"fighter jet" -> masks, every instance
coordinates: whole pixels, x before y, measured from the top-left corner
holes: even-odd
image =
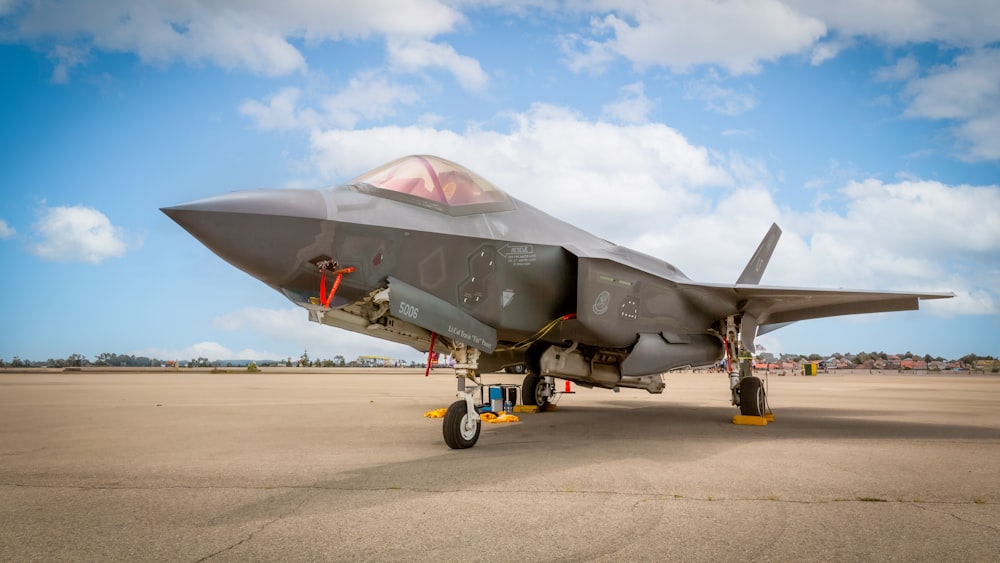
[[[782,231],[773,225],[734,284],[696,283],[668,262],[615,244],[555,218],[511,196],[463,166],[435,156],[417,155],[394,160],[339,186],[320,189],[278,189],[235,192],[161,210],[221,258],[269,286],[306,311],[311,321],[408,345],[420,351],[453,355],[459,398],[449,406],[443,420],[443,437],[449,448],[460,449],[475,446],[480,434],[481,374],[516,365],[528,367],[521,389],[523,404],[543,406],[556,394],[556,377],[589,388],[636,388],[660,394],[664,387],[662,374],[679,368],[709,366],[728,358],[730,400],[746,416],[762,416],[768,407],[762,381],[748,369],[737,370],[739,353],[754,351],[754,337],[793,322],[830,316],[918,309],[919,300],[953,297],[952,293],[910,293],[759,286],[759,282]]]

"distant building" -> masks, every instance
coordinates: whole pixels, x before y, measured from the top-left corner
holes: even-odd
[[[995,371],[1000,371],[1000,360],[988,359],[980,359],[975,362],[974,367],[975,370],[989,373]]]

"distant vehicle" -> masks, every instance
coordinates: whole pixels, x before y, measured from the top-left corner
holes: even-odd
[[[557,219],[509,195],[462,166],[434,156],[409,156],[376,168],[343,185],[324,189],[285,189],[238,192],[162,209],[166,214],[223,259],[268,285],[308,312],[310,320],[426,350],[453,354],[460,398],[449,407],[443,423],[444,441],[452,448],[469,448],[479,440],[477,373],[526,366],[522,395],[524,403],[544,405],[555,392],[555,377],[587,387],[633,387],[659,394],[664,389],[661,373],[684,366],[710,366],[725,358],[737,359],[740,346],[753,353],[755,337],[796,321],[830,316],[918,309],[918,300],[948,298],[954,294],[765,287],[758,284],[782,231],[773,224],[735,284],[695,283],[669,263],[610,242]],[[731,400],[744,415],[761,416],[767,408],[762,381],[748,372],[739,373],[729,361]],[[691,233],[690,245],[704,244],[697,233]]]

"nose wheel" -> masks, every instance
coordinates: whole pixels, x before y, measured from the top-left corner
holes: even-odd
[[[475,411],[469,412],[467,400],[461,399],[452,403],[448,408],[443,419],[443,436],[446,443],[451,449],[465,449],[474,446],[478,440],[481,430],[481,420]]]

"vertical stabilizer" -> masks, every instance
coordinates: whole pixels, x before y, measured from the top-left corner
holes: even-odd
[[[760,244],[736,282],[738,284],[755,285],[759,284],[760,280],[767,265],[771,257],[782,232],[778,225],[773,223],[771,227]]]

